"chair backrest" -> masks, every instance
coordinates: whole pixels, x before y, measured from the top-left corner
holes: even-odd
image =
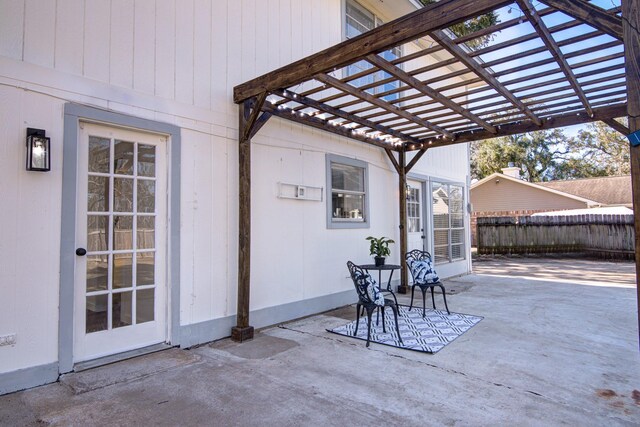
[[[348,261],[347,265],[356,290],[359,298],[360,302],[364,304],[370,304],[374,303],[367,292],[367,284],[365,279],[367,274],[364,270],[350,261]]]
[[[405,254],[405,258],[408,268],[412,276],[414,282],[415,280],[414,272],[411,267],[414,262],[420,260],[432,260],[431,256],[429,252],[415,249]]]

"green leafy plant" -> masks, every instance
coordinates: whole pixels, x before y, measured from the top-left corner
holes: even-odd
[[[377,257],[385,257],[390,255],[389,243],[395,243],[394,240],[385,237],[377,238],[370,236],[365,239],[370,241],[370,255],[374,255]]]

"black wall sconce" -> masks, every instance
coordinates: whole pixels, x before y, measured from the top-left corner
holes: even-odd
[[[39,171],[43,172],[50,171],[51,162],[50,159],[50,138],[46,136],[45,130],[31,128],[27,128],[27,132],[26,143],[27,147],[26,170],[31,171]]]

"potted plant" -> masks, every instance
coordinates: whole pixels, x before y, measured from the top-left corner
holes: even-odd
[[[385,237],[377,238],[370,236],[365,239],[370,241],[370,255],[375,255],[375,266],[381,266],[385,264],[385,257],[390,255],[390,251],[389,246],[390,243],[395,243],[394,240]]]

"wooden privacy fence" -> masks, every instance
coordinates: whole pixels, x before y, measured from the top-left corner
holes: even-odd
[[[478,254],[537,254],[586,252],[608,258],[634,259],[634,221],[632,215],[577,215],[575,216],[504,217],[478,217],[477,222]]]

